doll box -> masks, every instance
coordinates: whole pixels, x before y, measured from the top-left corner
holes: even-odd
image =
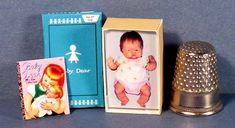
[[[70,112],[68,98],[67,87],[66,74],[64,58],[62,57],[56,57],[58,58],[43,59],[23,61],[17,61],[17,73],[19,88],[21,102],[22,114],[25,120],[51,115],[62,114],[69,114]],[[50,103],[49,110],[47,110],[40,105],[43,103],[47,103]]]
[[[95,107],[104,107],[103,91],[102,60],[102,44],[101,40],[102,24],[102,12],[66,12],[64,13],[59,13],[43,14],[42,17],[43,24],[44,46],[44,54],[45,58],[61,56],[65,56],[65,59],[68,83],[68,89],[70,104],[70,108]]]
[[[106,112],[123,113],[150,114],[160,115],[162,110],[163,96],[163,19],[147,19],[125,18],[107,18],[107,19],[102,29],[103,41],[102,45],[103,47],[103,58],[104,86],[105,108]],[[133,57],[128,56],[126,50],[133,51]],[[139,57],[138,55],[134,56],[134,50],[141,50]],[[124,43],[129,41],[133,43]],[[143,42],[142,47],[140,42]],[[129,46],[133,49],[128,49]]]

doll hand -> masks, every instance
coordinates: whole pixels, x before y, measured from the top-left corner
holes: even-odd
[[[32,111],[25,111],[26,117],[26,119],[32,119],[36,118],[36,117]]]
[[[148,58],[148,62],[153,63],[157,64],[156,63],[156,62],[155,58],[151,55],[149,55]]]
[[[114,63],[114,59],[111,57],[110,56],[107,60],[108,65],[113,65]]]
[[[54,105],[50,102],[43,102],[40,104],[43,109],[48,110],[52,110],[53,106]]]
[[[146,68],[147,70],[152,71],[156,69],[156,62],[155,58],[151,55],[149,55],[148,58],[148,62]]]
[[[112,57],[109,57],[107,60],[107,64],[110,69],[112,70],[116,70],[118,66],[117,61],[116,63]]]
[[[59,98],[57,101],[56,99],[56,101],[53,105],[52,111],[53,110],[54,111],[60,108],[60,103],[61,105],[60,100]]]

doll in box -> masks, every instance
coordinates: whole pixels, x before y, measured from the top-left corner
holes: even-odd
[[[121,105],[125,105],[129,102],[129,98],[127,97],[126,93],[135,95],[139,95],[137,102],[141,107],[145,107],[145,105],[148,101],[150,97],[151,93],[151,86],[149,81],[150,77],[149,76],[148,71],[152,71],[156,69],[156,62],[155,58],[151,55],[147,57],[143,57],[143,40],[139,33],[135,31],[130,31],[125,33],[121,36],[120,43],[120,51],[122,52],[123,56],[116,60],[115,61],[113,57],[108,57],[107,63],[108,67],[112,70],[116,70],[115,82],[114,83],[115,93],[117,97],[121,102]]]
[[[61,87],[57,85],[53,85],[55,86],[50,86],[47,91],[46,94],[42,95],[34,100],[31,107],[32,108],[32,112],[38,117],[42,117],[46,115],[47,113],[47,115],[51,115],[52,114],[52,110],[48,109],[50,110],[44,109],[41,105],[45,103],[45,102],[49,102],[51,104],[49,105],[56,106],[60,106],[57,104],[60,104],[60,99],[61,99],[63,95],[63,91]]]
[[[63,68],[58,65],[54,64],[50,64],[45,68],[41,79],[38,84],[36,84],[28,85],[27,90],[24,101],[25,105],[25,109],[26,119],[29,119],[36,118],[38,114],[37,112],[36,114],[32,107],[32,102],[34,101],[41,96],[46,94],[49,90],[51,86],[54,86],[59,85],[61,89],[62,88],[64,84],[64,72]],[[53,103],[46,101],[45,100],[42,104],[41,102],[41,106],[43,109],[50,110],[58,114],[59,114],[63,113],[65,108],[63,99],[62,101],[61,99],[60,102],[54,105],[51,104]]]

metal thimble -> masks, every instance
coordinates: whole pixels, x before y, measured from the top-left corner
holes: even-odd
[[[181,45],[178,50],[175,68],[174,79],[172,85],[172,96],[170,104],[170,109],[174,112],[186,115],[210,115],[216,113],[222,109],[223,105],[219,97],[219,88],[218,90],[219,83],[217,71],[217,65],[216,67],[217,60],[214,47],[210,44],[206,42],[198,41],[190,41],[192,42],[187,42]]]

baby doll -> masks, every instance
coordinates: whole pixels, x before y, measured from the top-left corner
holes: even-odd
[[[49,109],[49,110],[42,108],[41,105],[45,102],[51,103],[49,104],[52,106],[56,106],[57,103],[57,107],[60,102],[60,98],[61,99],[63,95],[63,91],[61,87],[57,85],[56,85],[49,87],[46,93],[46,94],[40,96],[34,100],[31,106],[32,110],[32,112],[33,112],[35,116],[40,117],[42,117],[47,114],[50,115],[52,114],[52,110]]]
[[[120,40],[120,51],[122,52],[123,56],[117,60],[115,60],[111,57],[109,57],[107,61],[108,67],[112,70],[117,70],[116,73],[114,89],[115,87],[115,93],[117,97],[121,102],[121,105],[126,105],[129,101],[128,96],[127,98],[126,93],[130,94],[139,95],[140,95],[137,101],[137,102],[141,107],[145,107],[145,103],[149,100],[151,93],[150,88],[151,90],[148,71],[152,71],[155,70],[156,66],[156,62],[153,56],[151,54],[147,57],[142,57],[143,47],[143,41],[141,37],[138,33],[134,31],[130,31],[123,34]]]

